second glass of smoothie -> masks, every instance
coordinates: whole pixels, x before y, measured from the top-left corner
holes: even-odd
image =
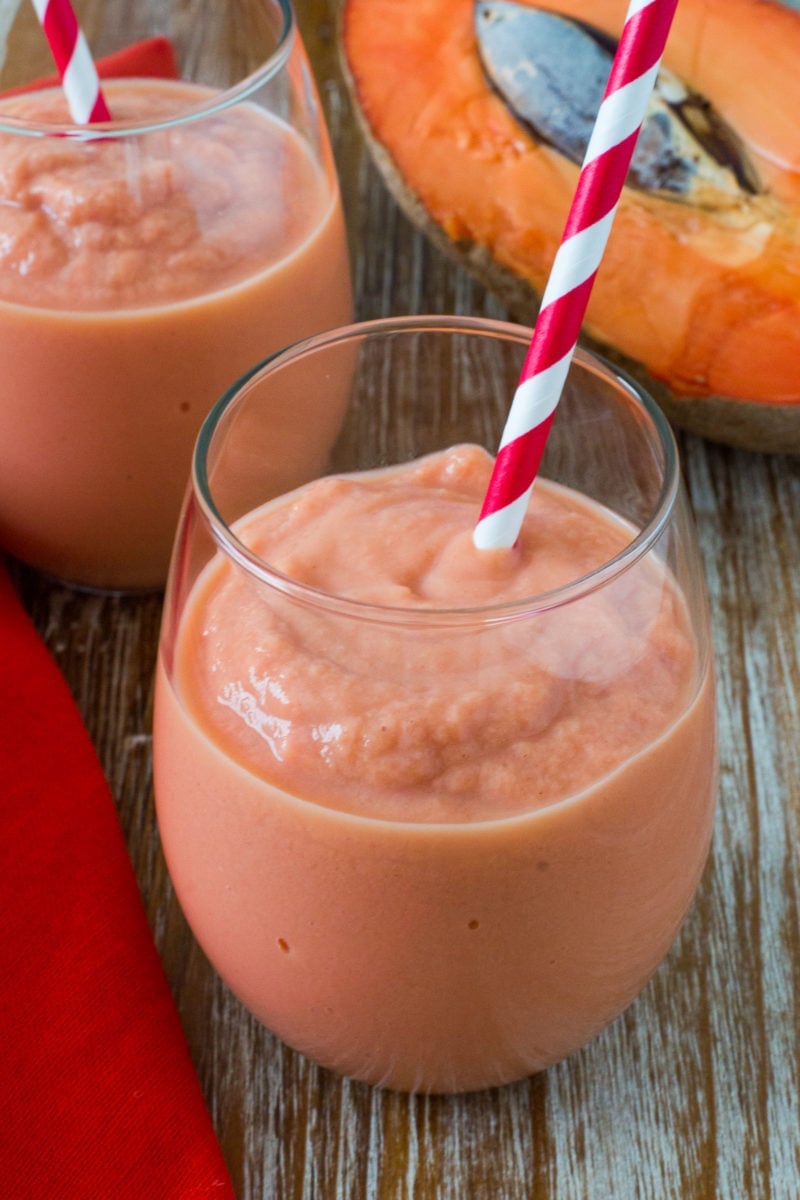
[[[530,334],[517,326],[465,318],[410,318],[355,326],[305,340],[254,370],[221,400],[202,428],[167,592],[158,669],[154,734],[156,806],[166,861],[188,921],[209,958],[244,1004],[290,1045],[338,1072],[398,1089],[448,1093],[502,1084],[546,1067],[581,1047],[629,1004],[667,954],[696,891],[709,848],[717,779],[714,696],[705,593],[672,436],[660,412],[638,388],[599,359],[577,354],[518,543],[512,550],[477,550],[471,537]],[[278,499],[262,479],[273,405],[304,394],[330,396],[348,411],[329,466],[318,477]]]
[[[98,56],[156,33],[170,33],[179,79],[144,77],[156,49],[140,51],[141,74],[103,82],[113,123],[88,129],[72,125],[59,87],[38,89],[12,72],[45,39],[24,5],[12,31],[2,86],[14,83],[23,90],[0,101],[0,355],[4,364],[0,406],[0,546],[57,577],[86,586],[125,589],[163,585],[193,444],[202,421],[219,394],[254,362],[292,341],[351,318],[350,274],[339,193],[319,102],[288,0],[251,0],[214,5],[215,28],[193,38],[181,5],[114,7],[112,16],[78,7]],[[270,460],[276,493],[298,482],[324,462],[340,417],[324,400],[308,396],[303,406],[275,409]],[[238,46],[237,55],[214,54],[214,46]]]

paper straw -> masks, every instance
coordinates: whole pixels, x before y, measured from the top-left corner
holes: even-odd
[[[35,9],[51,50],[73,121],[81,125],[112,120],[100,87],[99,78],[86,40],[78,24],[70,0],[31,0]]]
[[[543,295],[537,322],[512,403],[483,505],[472,537],[479,549],[510,547],[516,542],[583,321],[594,279],[600,264],[656,76],[678,0],[631,0],[605,91],[580,172],[576,190],[567,218],[564,233]]]

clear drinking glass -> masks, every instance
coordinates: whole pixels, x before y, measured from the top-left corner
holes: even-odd
[[[97,60],[125,51],[102,86],[114,121],[89,130],[71,125],[59,86],[30,91],[34,78],[53,74],[47,45],[30,6],[23,5],[12,29],[0,86],[24,89],[0,101],[0,354],[4,364],[0,408],[0,545],[46,572],[81,585],[123,589],[163,585],[195,437],[214,400],[253,362],[297,339],[352,319],[350,276],[340,198],[323,115],[289,0],[228,0],[204,8],[202,22],[193,21],[182,3],[77,5],[78,15]],[[272,458],[277,464],[293,454],[294,434],[276,413]],[[307,420],[318,419],[310,397]]]
[[[519,326],[470,318],[410,317],[342,328],[289,347],[249,373],[221,399],[203,426],[173,559],[159,654],[154,735],[156,805],[166,860],[185,915],[210,960],[247,1007],[290,1045],[341,1073],[399,1089],[453,1092],[501,1084],[545,1067],[579,1048],[626,1007],[665,957],[694,895],[709,848],[717,780],[714,694],[705,590],[672,435],[657,407],[634,383],[586,352],[575,358],[534,492],[532,525],[514,551],[475,551],[470,534],[479,509],[468,495],[445,542],[438,540],[455,490],[497,444],[531,333]],[[343,421],[324,473],[369,472],[356,481],[322,480],[279,499],[260,469],[271,444],[273,406],[309,390],[327,395]],[[405,528],[408,493],[375,494],[387,468],[450,448],[443,471],[427,457],[414,470],[438,481],[430,517]],[[544,586],[521,592],[515,578],[528,561]]]

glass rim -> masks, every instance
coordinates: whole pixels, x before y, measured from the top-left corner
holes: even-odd
[[[533,332],[530,327],[490,318],[440,315],[408,316],[371,319],[330,329],[288,345],[257,363],[228,388],[206,416],[195,442],[190,479],[191,492],[222,555],[258,581],[280,593],[313,606],[371,622],[414,625],[493,624],[546,612],[573,602],[607,585],[648,553],[671,518],[679,491],[680,474],[677,444],[667,418],[645,388],[622,369],[595,352],[579,346],[574,352],[574,362],[620,386],[649,420],[663,454],[663,478],[659,495],[648,521],[615,556],[580,578],[545,592],[511,600],[467,606],[429,606],[412,608],[354,599],[311,586],[278,571],[241,541],[217,508],[207,470],[208,456],[220,422],[259,376],[325,347],[378,335],[430,332],[473,334],[514,342],[527,349]]]
[[[186,107],[174,115],[147,121],[136,120],[101,122],[83,125],[72,122],[54,123],[30,121],[20,117],[0,116],[0,133],[39,138],[55,136],[80,141],[129,138],[183,125],[211,116],[249,97],[279,72],[288,60],[296,34],[296,21],[290,0],[274,0],[282,19],[275,46],[269,56],[261,66],[228,88],[217,90],[207,99]],[[11,101],[42,90],[38,88],[26,92],[24,84],[6,98]],[[100,80],[102,86],[122,82],[136,83],[145,77]],[[153,81],[167,84],[176,83],[192,84],[192,80],[174,80],[154,75]],[[60,85],[53,83],[52,90],[58,90]]]

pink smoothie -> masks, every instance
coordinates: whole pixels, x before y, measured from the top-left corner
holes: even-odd
[[[289,1044],[345,1074],[403,1089],[455,1091],[503,1083],[547,1066],[578,1048],[628,1004],[664,957],[693,897],[708,850],[715,797],[714,693],[707,664],[699,662],[682,599],[666,572],[649,556],[578,601],[529,617],[527,601],[597,570],[630,542],[630,529],[575,493],[540,480],[516,551],[476,551],[470,538],[491,463],[477,447],[460,447],[402,468],[317,482],[237,524],[237,535],[277,571],[363,605],[361,617],[264,595],[264,587],[218,556],[203,572],[188,600],[174,645],[164,645],[158,675],[154,746],[159,824],[169,868],[187,917],[209,957],[244,1003]],[[440,612],[502,603],[518,603],[513,620],[475,622]]]
[[[56,137],[40,139],[0,133],[0,352],[4,365],[0,407],[0,544],[45,570],[75,581],[103,586],[152,586],[163,581],[195,436],[210,405],[252,364],[298,337],[347,321],[351,314],[349,271],[339,196],[331,165],[321,169],[294,131],[253,105],[241,103],[201,119],[143,134],[89,142]],[[310,396],[305,405],[274,414],[274,462],[298,467],[290,487],[310,476],[324,459],[339,417]],[[116,121],[154,122],[209,100],[210,92],[185,83],[130,81],[105,86]],[[48,123],[66,121],[62,97],[43,91],[3,102],[0,117]],[[277,494],[288,482],[278,471]]]

